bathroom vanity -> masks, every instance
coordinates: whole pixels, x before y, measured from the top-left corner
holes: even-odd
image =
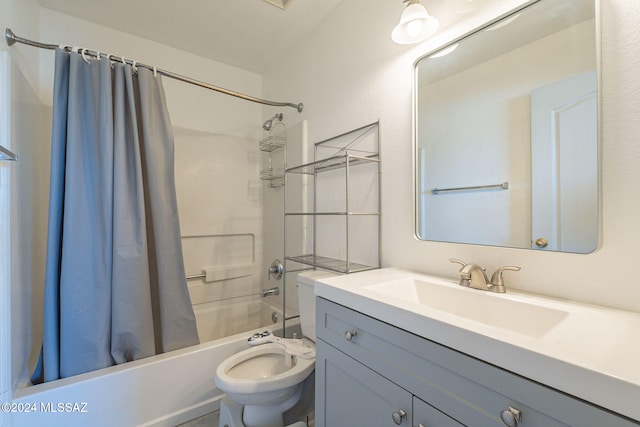
[[[515,294],[497,295],[470,289],[463,289],[453,282],[396,269],[383,269],[375,271],[320,280],[315,287],[317,297],[316,425],[321,427],[366,425],[445,426],[585,426],[604,427],[640,425],[637,419],[640,394],[636,368],[630,364],[627,368],[633,370],[625,377],[622,371],[604,372],[589,364],[602,354],[604,358],[623,359],[621,363],[634,362],[623,354],[628,351],[636,358],[640,352],[636,343],[618,348],[606,347],[610,342],[597,343],[600,331],[580,316],[585,315],[606,324],[606,312],[590,307]],[[508,311],[512,303],[527,321],[521,326],[500,327],[494,320],[509,323],[513,314]],[[572,329],[574,320],[589,328],[585,333],[587,348],[581,348],[580,336],[562,337]],[[616,323],[625,318],[630,323],[619,327],[640,326],[640,316],[613,310]],[[525,327],[539,315],[550,317],[556,311],[562,314],[539,327]],[[476,308],[484,303],[492,311],[504,311],[504,316],[482,317]],[[451,313],[444,304],[443,295],[451,300],[451,307],[467,307],[469,315]],[[571,351],[585,355],[573,359]]]

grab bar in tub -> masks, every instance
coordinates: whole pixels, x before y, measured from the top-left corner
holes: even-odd
[[[235,266],[215,267],[203,268],[201,274],[186,276],[186,280],[197,279],[203,279],[205,283],[239,278],[249,276],[254,274],[254,265],[245,265],[243,266]]]

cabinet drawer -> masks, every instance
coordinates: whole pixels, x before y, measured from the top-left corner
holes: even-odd
[[[440,427],[466,427],[452,418],[441,412],[432,406],[415,397],[413,398],[413,412],[414,426],[419,427],[431,427],[435,426]]]
[[[511,407],[521,411],[522,420],[518,425],[522,427],[589,426],[630,426],[638,424],[560,392],[395,327],[321,298],[317,298],[317,336],[333,346],[399,385],[440,411],[449,415],[463,424],[476,427],[501,425],[501,413]]]

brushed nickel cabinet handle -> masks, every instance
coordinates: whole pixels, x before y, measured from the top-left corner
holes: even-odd
[[[392,419],[396,425],[400,425],[407,418],[407,414],[404,410],[401,409],[395,410],[392,415]]]
[[[346,340],[348,341],[352,341],[353,339],[357,337],[357,331],[355,330],[347,330],[344,335]]]
[[[522,420],[522,415],[521,411],[510,406],[506,409],[500,413],[501,420],[505,426],[510,427],[517,427],[519,422]]]

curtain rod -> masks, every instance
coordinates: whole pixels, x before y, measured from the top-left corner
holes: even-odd
[[[276,107],[290,107],[294,108],[301,113],[304,107],[302,103],[297,104],[285,102],[278,102],[261,99],[216,86],[168,71],[114,55],[109,55],[109,59],[114,58],[118,58],[130,65],[138,67],[145,67],[161,75],[191,84],[246,100],[253,102]],[[43,49],[54,50],[59,47],[59,45],[43,43],[30,40],[15,35],[10,28],[5,28],[5,39],[9,47],[16,43],[19,43]],[[99,52],[82,48],[83,54],[91,57],[98,58],[102,55],[107,55]]]

